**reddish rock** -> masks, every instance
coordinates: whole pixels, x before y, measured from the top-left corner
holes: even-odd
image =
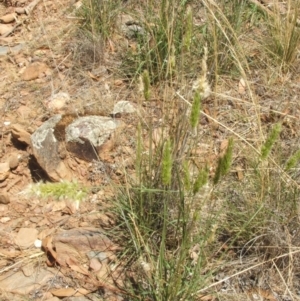
[[[22,75],[22,80],[28,81],[31,80],[39,78],[43,72],[45,72],[47,69],[48,68],[46,64],[38,62],[34,62],[27,67]]]

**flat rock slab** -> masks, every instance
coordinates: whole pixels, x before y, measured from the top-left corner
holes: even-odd
[[[58,263],[62,266],[68,266],[71,261],[76,264],[84,258],[90,257],[91,253],[93,253],[94,257],[102,260],[110,261],[113,257],[113,251],[118,248],[108,237],[104,235],[101,229],[95,228],[81,228],[77,229],[73,229],[61,232],[54,237],[52,242],[56,252],[55,257]]]
[[[15,242],[21,249],[25,249],[30,247],[34,245],[34,243],[37,238],[38,234],[38,230],[34,228],[21,228],[18,233],[16,237]]]
[[[8,272],[1,275],[0,278],[0,286],[2,291],[20,294],[23,295],[27,295],[34,290],[38,289],[42,286],[48,284],[51,279],[54,279],[59,276],[57,274],[57,270],[53,270],[41,268],[42,267],[37,267],[34,273],[29,276],[25,276],[22,270],[16,271],[12,270]]]

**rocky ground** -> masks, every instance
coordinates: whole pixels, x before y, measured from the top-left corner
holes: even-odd
[[[1,300],[57,300],[66,296],[71,300],[121,300],[122,270],[115,254],[120,248],[110,240],[110,234],[106,232],[114,223],[113,215],[109,210],[112,193],[111,183],[120,184],[124,176],[124,167],[130,170],[132,166],[135,108],[130,102],[122,102],[123,81],[112,78],[106,66],[100,66],[98,70],[80,71],[76,70],[79,64],[73,57],[79,54],[72,47],[72,36],[76,19],[74,15],[77,3],[52,1],[16,1],[0,3],[0,60],[1,64],[0,103],[1,136],[0,163],[0,246],[0,276]],[[59,200],[51,194],[43,198],[36,189],[38,183],[51,180],[59,183],[63,180],[76,180],[79,186],[68,188],[81,194],[87,188],[82,202],[76,197]],[[79,130],[78,136],[66,140],[65,130],[74,120],[78,123],[69,133]],[[89,142],[94,136],[95,147]],[[83,50],[79,55],[90,55]]]
[[[77,18],[75,12],[80,2],[52,0],[0,1],[0,225],[0,300],[94,300],[130,300],[130,296],[124,297],[122,288],[125,276],[124,268],[116,255],[120,249],[111,230],[115,222],[112,210],[112,199],[116,197],[114,187],[124,183],[126,177],[134,177],[134,160],[137,117],[141,115],[137,103],[137,91],[115,71],[119,68],[120,63],[116,54],[122,47],[134,47],[123,27],[130,16],[119,16],[120,31],[125,34],[113,37],[106,50],[99,47],[97,54],[101,63],[92,67],[93,56],[89,42],[82,37],[80,43],[75,35]],[[235,102],[236,98],[247,94],[244,81],[240,81],[231,86],[227,82],[219,89],[226,92],[218,94],[218,112],[212,112],[213,103],[206,103],[203,110],[208,117],[202,116],[201,129],[204,137],[201,156],[205,153],[211,153],[207,160],[215,162],[227,141],[226,130],[215,131],[209,116],[218,115],[219,122],[230,126],[247,136],[248,141],[254,141],[256,131],[249,126],[257,108],[248,102]],[[299,79],[284,79],[276,85],[284,88],[275,102],[272,98],[272,93],[265,90],[265,78],[258,78],[256,88],[261,101],[261,120],[265,127],[271,122],[285,118],[283,134],[293,143],[298,140],[299,106],[296,95],[299,91]],[[239,296],[240,300],[279,300],[277,295],[268,290],[256,289]],[[161,110],[159,100],[155,99],[143,108],[143,114],[159,122]],[[244,169],[241,150],[232,173],[242,180]],[[243,127],[240,121],[240,111],[247,112],[247,126]],[[64,190],[66,196],[58,200],[51,190]],[[51,181],[63,185],[48,188],[43,186],[42,181]],[[62,181],[76,180],[70,191]],[[200,300],[216,300],[214,296],[207,295]],[[222,300],[234,300],[232,295],[224,296]],[[219,291],[223,287],[230,284],[221,281]],[[232,113],[229,118],[226,114],[229,109]],[[209,140],[213,133],[213,141]]]

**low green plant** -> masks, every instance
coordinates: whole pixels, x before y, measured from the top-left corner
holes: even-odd
[[[209,93],[209,86],[206,75],[207,69],[206,62],[207,56],[203,55],[202,72],[199,76],[191,99],[191,106],[186,103],[180,104],[183,114],[177,114],[170,110],[172,104],[168,99],[164,100],[165,109],[163,113],[163,127],[166,131],[161,131],[160,140],[154,144],[154,135],[155,127],[152,121],[144,123],[142,117],[138,127],[136,150],[136,177],[133,181],[128,180],[117,204],[120,226],[126,234],[126,253],[132,254],[130,260],[133,271],[132,284],[127,286],[131,296],[136,296],[136,300],[195,300],[199,297],[195,294],[200,287],[204,287],[210,275],[201,273],[205,268],[210,255],[206,251],[215,240],[215,235],[218,224],[219,210],[207,211],[206,207],[211,201],[211,190],[207,187],[215,187],[216,183],[210,181],[208,165],[195,165],[192,153],[196,148],[200,138],[197,134],[201,112],[201,102]],[[233,141],[231,138],[223,159],[219,161],[217,169],[222,171],[219,175],[219,179],[228,172],[232,159]],[[144,70],[142,81],[142,94],[147,102],[151,87],[148,83],[148,72]],[[146,142],[143,136],[143,129],[148,131],[148,138]],[[169,120],[173,121],[171,127]]]
[[[277,123],[279,124],[275,124],[275,125],[272,129],[269,135],[264,143],[261,148],[261,156],[262,160],[265,160],[269,155],[273,146],[274,146],[275,142],[277,141],[281,131],[281,124]]]
[[[199,44],[195,40],[193,20],[193,11],[188,1],[168,0],[162,1],[151,1],[147,2],[147,6],[141,3],[138,11],[145,13],[139,18],[141,25],[145,30],[145,34],[139,34],[136,39],[138,45],[137,50],[134,54],[130,50],[126,53],[122,68],[128,72],[130,76],[135,77],[142,73],[146,69],[150,76],[151,82],[170,80],[174,77],[178,77],[183,71],[191,72],[192,62],[195,62],[196,57],[192,58],[191,55],[195,50],[199,54]],[[134,15],[139,16],[140,12]]]
[[[63,180],[63,181],[55,183],[48,182],[46,183],[40,182],[35,184],[31,184],[24,192],[29,195],[34,195],[38,197],[45,198],[53,198],[57,200],[61,200],[65,199],[75,201],[83,201],[87,196],[88,191],[87,188],[83,187],[77,182],[71,182]]]
[[[100,37],[105,41],[110,38],[115,28],[117,16],[120,12],[121,2],[120,0],[113,1],[107,0],[100,0],[102,1],[94,0],[84,0],[82,4],[77,13],[78,16],[81,21],[80,28],[85,32],[87,36],[93,39]]]
[[[286,163],[285,170],[288,171],[296,167],[297,163],[298,164],[300,160],[300,150],[297,151],[288,159]]]

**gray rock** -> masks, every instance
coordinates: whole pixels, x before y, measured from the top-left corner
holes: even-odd
[[[116,120],[109,117],[95,116],[86,116],[84,117],[80,117],[74,121],[66,127],[66,138],[67,150],[71,152],[78,157],[85,160],[90,161],[98,159],[98,151],[103,143],[105,143],[110,136],[116,129],[120,124],[120,122]]]
[[[72,116],[68,119],[69,115],[63,116],[58,114],[48,120],[31,135],[32,152],[42,169],[47,173],[51,180],[55,181],[59,181],[63,179],[71,181],[72,175],[71,171],[66,166],[63,161],[66,156],[62,156],[62,150],[67,150],[79,158],[89,161],[98,159],[98,152],[102,146],[121,123],[121,122],[110,117],[94,116],[77,117]]]
[[[0,46],[0,56],[3,56],[8,54],[9,52],[9,47],[5,46]]]
[[[112,114],[125,113],[133,113],[137,110],[136,109],[129,101],[120,100],[122,101],[118,101],[114,106],[114,108]]]
[[[129,39],[133,39],[135,38],[139,35],[146,35],[144,28],[137,24],[132,24],[131,23],[124,25],[122,28],[122,30],[127,38]]]
[[[54,134],[55,127],[62,117],[61,115],[56,115],[48,120],[33,133],[31,137],[31,141],[33,154],[39,164],[43,170],[47,173],[51,180],[56,181],[60,181],[61,179],[70,180],[71,178],[71,173],[65,165],[61,159],[59,155],[59,149],[60,143]]]

